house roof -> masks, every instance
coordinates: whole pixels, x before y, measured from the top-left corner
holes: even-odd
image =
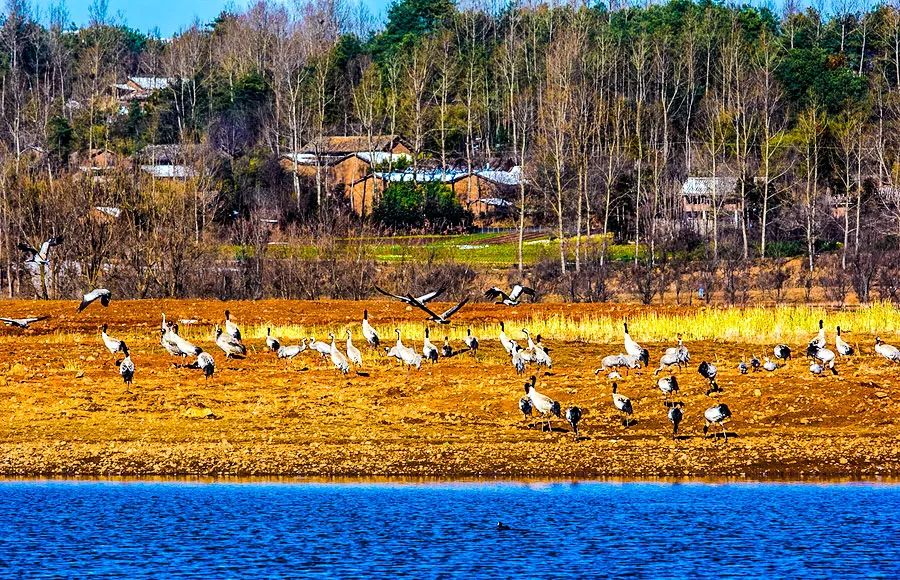
[[[419,183],[440,182],[450,184],[472,175],[499,185],[508,186],[518,185],[522,181],[521,172],[517,166],[508,171],[501,171],[488,168],[481,170],[471,171],[464,169],[420,169],[414,172],[411,168],[403,171],[385,172],[375,172],[375,176],[389,182],[404,182],[415,181]]]
[[[369,136],[353,135],[351,136],[325,136],[310,141],[301,148],[301,153],[338,154],[352,154],[357,152],[376,151],[388,151],[400,139],[399,135],[374,135],[370,146]]]
[[[716,177],[699,177],[693,176],[686,179],[682,186],[682,195],[706,195],[711,196],[715,188],[716,195],[722,195],[729,194],[734,192],[738,183],[738,179],[734,177],[726,177],[722,176]]]
[[[511,186],[518,186],[523,180],[520,166],[514,166],[508,171],[502,171],[490,169],[479,170],[475,172],[478,176],[500,185]]]
[[[177,144],[157,144],[153,145],[148,145],[139,151],[140,158],[151,164],[173,163],[183,154],[183,149],[181,145]]]
[[[480,198],[475,202],[479,202],[489,206],[500,207],[512,207],[513,203],[507,200],[500,198]]]
[[[389,182],[409,182],[414,181],[418,183],[440,182],[445,183],[452,183],[468,175],[468,172],[449,169],[439,169],[427,170],[419,169],[417,172],[410,169],[405,171],[383,172],[375,172],[375,176]]]
[[[159,90],[167,88],[171,84],[177,79],[164,77],[148,77],[136,76],[134,77],[129,77],[128,80],[137,85],[140,89],[148,91]]]
[[[300,165],[316,165],[316,160],[317,156],[315,154],[307,153],[285,153],[281,155],[281,157],[290,161],[295,162]]]
[[[409,160],[411,159],[410,155],[403,153],[394,153],[382,151],[377,151],[373,152],[356,152],[355,155],[363,161],[371,165],[377,165],[386,164],[392,162],[396,162],[402,160]]]
[[[110,217],[114,218],[118,218],[122,212],[121,208],[116,207],[112,206],[96,206],[95,210]]]
[[[141,170],[157,178],[183,179],[195,176],[196,172],[190,167],[182,165],[142,165]]]
[[[355,157],[370,165],[377,165],[386,164],[390,161],[396,162],[402,159],[410,160],[410,156],[406,154],[400,153],[396,154],[384,151],[376,151],[374,152],[355,152],[351,154],[329,155],[317,155],[314,153],[298,152],[294,153],[283,153],[280,158],[302,165],[315,166],[317,162],[326,165],[335,165],[347,159]]]

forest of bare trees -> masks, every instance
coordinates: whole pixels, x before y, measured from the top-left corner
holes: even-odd
[[[104,0],[94,0],[89,25],[73,28],[63,2],[40,14],[25,0],[7,0],[0,36],[0,279],[8,295],[60,297],[101,283],[129,296],[301,297],[366,295],[375,272],[409,282],[422,274],[401,266],[384,273],[358,238],[381,231],[378,223],[355,216],[321,167],[311,179],[282,168],[278,158],[326,135],[402,135],[412,151],[412,168],[521,167],[525,178],[511,197],[514,209],[506,226],[518,232],[518,259],[508,276],[528,276],[552,292],[573,300],[601,300],[625,293],[643,301],[675,298],[703,286],[706,297],[744,303],[755,292],[779,301],[791,287],[843,304],[852,293],[861,301],[899,298],[900,254],[900,1],[838,0],[805,4],[790,0],[776,6],[683,0],[658,3],[515,2],[396,0],[381,26],[350,0],[259,1],[241,13],[223,12],[214,22],[193,24],[168,40],[132,30],[108,14]],[[36,245],[51,235],[62,236],[44,286],[31,284],[15,245],[24,240]],[[188,173],[174,181],[141,171],[141,152],[157,144],[177,144]],[[522,251],[526,225],[551,229],[558,241],[558,253],[535,264],[525,264]],[[168,79],[145,100],[122,102],[111,88],[131,76]],[[686,202],[685,185],[704,183],[700,210]],[[93,168],[89,158],[100,149],[119,161],[109,167]],[[451,265],[460,286],[475,275],[468,268]],[[315,253],[292,251],[293,244],[314,246]]]

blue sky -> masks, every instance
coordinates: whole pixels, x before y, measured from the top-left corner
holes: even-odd
[[[109,14],[113,16],[120,16],[128,26],[147,33],[157,27],[162,36],[169,36],[178,30],[189,25],[197,18],[204,22],[210,21],[222,10],[227,7],[245,7],[251,0],[108,0]],[[76,25],[84,24],[88,18],[88,7],[92,4],[92,0],[64,0],[71,19]],[[374,15],[381,16],[385,11],[391,0],[360,0],[366,4]],[[46,16],[48,6],[56,4],[57,0],[32,0],[31,4],[42,12],[42,16]]]

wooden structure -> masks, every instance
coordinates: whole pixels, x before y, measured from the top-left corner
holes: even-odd
[[[681,190],[682,208],[684,217],[687,223],[697,231],[703,234],[707,233],[714,210],[719,214],[733,214],[736,228],[739,224],[740,201],[735,194],[739,179],[732,177],[715,176],[717,177],[689,177],[683,184]]]
[[[164,77],[136,77],[128,77],[124,83],[117,83],[112,86],[116,99],[121,102],[126,102],[136,100],[145,100],[151,96],[156,91],[167,89],[174,83],[176,79]]]
[[[353,212],[364,217],[370,215],[384,190],[392,183],[415,181],[419,183],[440,182],[446,185],[455,194],[461,205],[473,214],[476,225],[485,225],[495,220],[507,217],[510,213],[514,204],[509,200],[517,198],[521,176],[517,167],[510,171],[480,170],[475,172],[454,170],[421,170],[415,173],[410,170],[399,172],[376,172],[365,175],[350,184],[345,193]]]

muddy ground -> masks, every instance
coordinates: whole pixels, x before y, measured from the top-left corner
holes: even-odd
[[[226,305],[217,301],[115,301],[107,310],[96,304],[78,315],[73,302],[2,301],[0,315],[48,314],[53,317],[26,330],[0,327],[0,474],[8,476],[59,475],[146,475],[498,477],[744,477],[748,478],[889,477],[900,476],[900,392],[897,367],[868,352],[838,362],[839,376],[812,376],[802,358],[775,372],[739,375],[736,366],[742,355],[763,351],[760,346],[708,342],[689,344],[693,365],[677,373],[686,410],[680,438],[674,440],[652,369],[641,369],[619,381],[620,391],[634,401],[634,425],[624,427],[611,403],[611,382],[592,374],[602,355],[621,352],[622,345],[563,343],[545,336],[555,363],[552,371],[537,370],[538,390],[566,406],[577,405],[585,412],[577,441],[565,420],[553,419],[551,432],[521,415],[517,406],[525,376],[517,376],[494,336],[484,336],[478,361],[466,353],[411,371],[364,347],[364,375],[339,376],[330,363],[307,351],[292,361],[278,360],[261,338],[245,339],[251,354],[244,360],[226,360],[207,333]],[[240,325],[332,323],[336,331],[352,324],[360,347],[358,320],[364,306],[388,343],[394,320],[419,318],[386,302],[265,302],[227,303]],[[218,370],[208,382],[198,371],[172,367],[177,361],[160,348],[158,330],[162,310],[172,317],[197,319],[190,332],[207,335],[197,343],[214,354]],[[138,371],[133,386],[125,386],[96,329],[107,321],[111,334],[128,342]],[[499,313],[508,319],[540,311],[626,314],[637,307],[617,305],[530,305]],[[726,402],[735,416],[728,426],[729,439],[704,438],[702,412],[717,401]],[[704,359],[719,362],[721,394],[710,398],[695,365]],[[459,324],[499,318],[494,306],[477,304],[460,312]],[[647,344],[654,362],[669,344]],[[438,329],[432,334],[439,345],[443,334]]]

